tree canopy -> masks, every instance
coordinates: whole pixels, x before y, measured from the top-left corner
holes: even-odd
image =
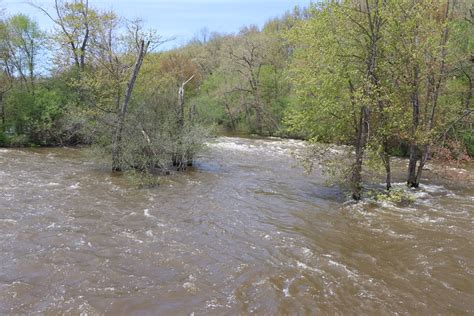
[[[462,160],[474,153],[474,138],[472,125],[474,74],[474,5],[464,1],[450,0],[366,0],[322,1],[269,20],[263,27],[246,26],[234,34],[220,34],[203,29],[187,45],[168,51],[155,50],[164,40],[154,31],[147,31],[141,21],[128,21],[107,10],[100,10],[86,0],[56,0],[52,11],[36,7],[55,24],[54,31],[47,33],[32,19],[26,15],[3,16],[0,21],[0,95],[1,121],[0,146],[96,144],[107,154],[113,156],[113,170],[185,168],[201,148],[205,138],[211,129],[269,136],[297,137],[316,143],[334,143],[352,146],[347,155],[351,161],[344,173],[349,181],[353,198],[360,199],[363,192],[364,168],[376,164],[382,166],[386,176],[386,189],[391,189],[391,157],[395,155],[409,158],[406,180],[409,186],[416,187],[420,184],[423,169],[429,159]]]

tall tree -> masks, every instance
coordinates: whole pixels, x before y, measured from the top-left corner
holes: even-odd
[[[41,50],[44,39],[44,34],[41,32],[37,23],[28,17],[22,14],[18,14],[9,18],[6,23],[8,35],[8,40],[7,42],[10,66],[11,70],[17,74],[24,83],[27,89],[34,94],[35,79],[37,64],[37,58]]]
[[[11,64],[9,58],[10,58],[9,41],[9,36],[6,23],[0,19],[0,105],[1,109],[0,113],[1,117],[1,132],[4,132],[6,127],[6,118],[4,98],[5,94],[10,90],[13,84],[13,80],[10,66]]]
[[[409,31],[408,35],[409,41],[404,42],[406,49],[398,51],[401,56],[397,60],[401,64],[399,69],[404,69],[403,77],[400,81],[400,90],[402,94],[408,90],[410,94],[411,111],[412,115],[411,134],[407,136],[410,146],[410,154],[407,183],[411,187],[418,187],[420,183],[423,169],[431,154],[431,148],[435,140],[435,130],[441,124],[438,116],[441,111],[440,98],[445,88],[448,67],[447,63],[449,38],[453,17],[456,0],[426,0],[424,1],[403,2],[405,16],[398,30]]]
[[[139,43],[139,49],[137,54],[135,63],[132,70],[127,86],[123,103],[118,114],[112,145],[112,167],[113,171],[121,171],[122,169],[121,165],[122,165],[121,159],[122,151],[121,147],[122,137],[123,132],[125,123],[125,119],[130,101],[137,77],[150,44],[150,41],[145,42],[142,38]]]
[[[89,7],[89,0],[74,0],[70,1],[64,0],[54,0],[54,12],[50,12],[44,8],[33,4],[32,5],[40,10],[44,13],[54,22],[58,29],[56,33],[56,38],[59,44],[67,49],[69,55],[77,68],[82,71],[85,69],[89,45],[91,36],[98,19],[97,12]]]
[[[308,124],[318,124],[314,129],[316,136],[327,135],[328,139],[320,138],[321,140],[332,141],[339,139],[347,139],[354,147],[355,155],[349,176],[352,198],[358,201],[362,196],[362,172],[367,145],[375,139],[380,128],[384,126],[386,119],[385,110],[387,106],[381,76],[381,70],[384,51],[382,36],[384,29],[384,16],[387,10],[385,1],[372,0],[374,1],[349,1],[342,3],[329,3],[313,8],[313,18],[301,22],[290,33],[290,38],[297,47],[293,69],[296,81],[302,87],[297,87],[304,100],[314,99],[308,102],[313,106],[305,110],[303,122],[309,118]],[[391,186],[389,156],[382,150],[387,173],[387,189]],[[301,116],[297,114],[296,119],[290,118],[290,124],[301,127]],[[387,138],[382,136],[382,143],[386,144]],[[326,130],[320,132],[319,128]]]

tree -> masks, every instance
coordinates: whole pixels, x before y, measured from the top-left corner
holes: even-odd
[[[84,71],[86,64],[89,42],[97,22],[101,19],[97,15],[96,11],[90,8],[88,0],[75,0],[71,1],[61,0],[54,0],[54,13],[50,13],[45,9],[39,6],[31,4],[40,10],[48,16],[55,24],[58,28],[56,35],[56,39],[59,45],[67,50],[68,56],[72,57],[74,64],[80,71]]]
[[[112,144],[112,171],[122,171],[121,163],[121,159],[122,151],[121,147],[122,137],[125,121],[125,116],[126,116],[129,104],[135,84],[138,75],[144,59],[147,52],[150,44],[150,40],[139,39],[139,48],[133,68],[128,82],[124,100],[119,112],[116,125],[115,130],[114,136]]]
[[[10,68],[10,63],[9,40],[9,36],[6,23],[2,20],[0,20],[0,95],[1,117],[1,133],[5,132],[6,124],[6,116],[5,109],[4,96],[12,87],[13,81],[12,74]]]
[[[456,0],[426,0],[424,1],[405,1],[400,4],[400,22],[393,29],[393,46],[403,44],[403,49],[396,50],[396,58],[393,67],[398,70],[398,75],[394,78],[397,83],[398,97],[408,101],[411,106],[411,133],[404,135],[409,145],[410,156],[409,161],[407,183],[410,187],[418,187],[420,183],[423,169],[431,154],[431,148],[436,140],[436,130],[443,125],[443,120],[437,116],[441,113],[448,111],[447,105],[441,101],[446,88],[446,81],[448,70],[449,38],[453,21]]]
[[[19,14],[9,18],[6,23],[8,35],[8,39],[6,42],[9,56],[8,61],[10,64],[10,70],[18,75],[29,91],[34,94],[35,80],[37,61],[37,57],[40,53],[44,39],[44,35],[40,30],[37,23],[26,16],[21,14]]]
[[[91,50],[92,58],[91,66],[94,66],[93,71],[84,76],[79,83],[80,87],[85,86],[83,80],[96,83],[96,85],[108,87],[105,97],[111,92],[112,102],[107,103],[105,108],[94,106],[105,113],[116,113],[111,125],[113,130],[112,143],[112,171],[121,171],[123,168],[123,157],[122,141],[126,122],[126,118],[136,81],[145,58],[150,48],[150,45],[156,45],[161,43],[159,37],[152,33],[145,33],[142,29],[141,21],[132,21],[125,25],[128,32],[125,36],[120,36],[115,34],[120,24],[116,16],[112,13],[102,14],[101,23],[97,25],[96,31],[92,39],[92,45]],[[126,82],[125,91],[123,99],[121,97],[121,92],[124,82]],[[128,62],[134,58],[133,66]]]
[[[311,106],[302,110],[307,114],[297,115],[294,119],[290,118],[289,122],[293,127],[313,129],[313,134],[327,141],[348,140],[354,147],[355,154],[353,163],[348,172],[352,198],[359,201],[362,196],[362,172],[367,144],[376,139],[378,129],[384,125],[386,101],[383,97],[384,90],[381,79],[381,67],[384,50],[382,35],[384,24],[385,2],[375,0],[362,2],[354,1],[341,4],[337,3],[329,3],[313,9],[313,18],[299,23],[290,33],[290,39],[296,47],[293,71],[302,103],[310,102]],[[384,154],[387,177],[387,189],[390,189],[390,163],[388,155]],[[303,124],[318,124],[317,128],[303,127],[300,117],[305,117]],[[386,139],[382,136],[382,143],[386,143]],[[319,128],[324,129],[327,133],[320,131]],[[318,34],[316,39],[313,34]]]

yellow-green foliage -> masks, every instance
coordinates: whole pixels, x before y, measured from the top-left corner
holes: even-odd
[[[368,195],[376,201],[382,202],[385,201],[390,202],[396,204],[409,204],[415,202],[416,200],[415,196],[406,188],[394,188],[389,191],[368,191]]]

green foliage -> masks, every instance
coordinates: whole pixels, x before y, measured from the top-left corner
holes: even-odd
[[[6,145],[7,143],[7,147],[35,147],[36,145],[30,141],[30,140],[27,135],[21,134],[19,135],[13,135],[8,137],[7,140]]]
[[[417,157],[421,156],[420,152],[438,145],[446,136],[455,138],[459,130],[468,130],[472,123],[468,113],[472,113],[473,39],[474,24],[462,15],[467,11],[464,4],[437,0],[417,1],[384,1],[375,0],[362,3],[347,1],[329,1],[311,5],[309,18],[297,19],[285,35],[293,49],[289,72],[298,102],[287,110],[284,120],[291,134],[316,139],[323,142],[352,144],[360,152],[365,151],[353,164],[360,164],[361,159],[370,170],[379,171],[388,169],[390,154],[407,154],[406,144],[412,144],[418,151]],[[363,122],[368,131],[368,140],[361,144],[361,118],[362,109],[367,113]],[[454,142],[442,141],[445,146]],[[454,132],[445,133],[447,127]],[[353,174],[351,179],[361,179]],[[466,147],[470,139],[467,135]]]
[[[139,170],[147,175],[153,172],[166,172],[173,167],[182,167],[203,149],[211,128],[218,127],[236,132],[296,137],[310,140],[313,144],[301,159],[310,170],[316,162],[331,179],[346,179],[355,170],[354,153],[350,148],[339,153],[327,143],[350,145],[363,151],[356,162],[378,172],[387,168],[387,155],[406,155],[411,148],[443,148],[460,157],[467,151],[458,144],[463,143],[471,156],[474,150],[474,136],[472,131],[474,26],[469,4],[458,2],[445,17],[446,0],[398,1],[371,0],[366,2],[352,1],[322,1],[303,9],[297,8],[281,17],[270,20],[260,29],[255,26],[243,27],[239,33],[225,35],[205,32],[185,46],[165,52],[147,54],[129,102],[119,149],[123,152],[120,163],[123,170]],[[89,7],[87,1],[59,1],[52,16],[60,27],[47,37],[51,40],[46,46],[44,33],[36,22],[22,14],[0,21],[0,98],[3,122],[0,146],[53,145],[92,143],[106,155],[111,155],[120,110],[136,56],[139,38],[156,38],[153,32],[145,32],[139,23],[126,22],[112,13]],[[48,49],[53,58],[50,72],[40,71],[46,68],[39,56]],[[368,126],[367,142],[360,146],[362,126]],[[184,102],[178,101],[178,91],[185,81]],[[415,98],[420,108],[418,121],[413,118]],[[377,27],[374,20],[382,21]]]
[[[8,43],[4,46],[8,47],[8,51],[6,56],[4,56],[4,62],[7,66],[8,72],[15,72],[21,81],[31,93],[34,91],[35,82],[35,78],[37,71],[37,59],[43,47],[45,36],[40,30],[38,24],[27,16],[22,14],[18,14],[9,18],[6,22],[6,28],[7,38],[5,39]]]
[[[8,140],[6,134],[2,131],[4,130],[0,129],[0,147],[7,147],[8,145]],[[0,124],[0,128],[2,127]]]
[[[37,89],[35,95],[22,90],[15,90],[11,91],[5,101],[5,111],[7,115],[5,127],[11,133],[15,135],[23,135],[29,139],[32,143],[43,145],[54,143],[54,136],[56,128],[55,123],[62,113],[62,101],[61,92],[56,90],[52,90],[42,87]]]
[[[351,133],[352,129],[351,124],[353,116],[357,115],[358,111],[352,107],[348,89],[350,77],[348,73],[356,71],[348,68],[347,63],[340,56],[337,35],[344,31],[341,26],[333,23],[332,19],[339,19],[340,11],[336,5],[333,10],[319,10],[314,6],[312,10],[313,18],[308,20],[299,20],[287,35],[288,40],[294,45],[295,50],[290,71],[298,98],[297,106],[286,111],[285,123],[289,126],[289,130],[294,134],[300,134],[310,138],[315,137],[324,142],[347,142],[352,138]]]
[[[191,101],[196,104],[198,113],[198,120],[204,124],[209,125],[217,124],[222,125],[228,128],[232,128],[231,117],[235,114],[232,112],[228,116],[226,105],[226,100],[219,95],[218,90],[224,79],[223,75],[217,73],[214,73],[204,80],[200,88],[200,93]]]
[[[474,155],[474,131],[472,130],[467,130],[469,131],[465,131],[462,135],[464,142],[468,153],[472,158]]]
[[[401,204],[405,205],[413,203],[416,201],[416,197],[405,187],[392,188],[389,192],[385,191],[384,192],[373,190],[368,192],[368,196],[376,201],[381,202],[388,202],[396,204]]]

